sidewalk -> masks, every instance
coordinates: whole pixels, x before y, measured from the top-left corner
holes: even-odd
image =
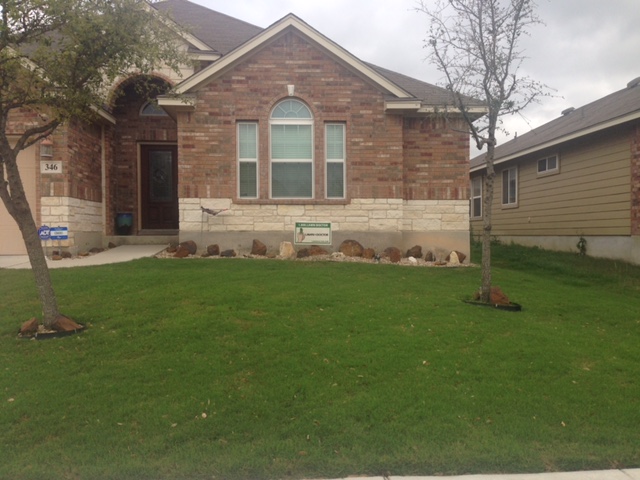
[[[47,261],[49,268],[62,268],[103,265],[107,264],[124,262],[140,258],[151,257],[165,249],[167,245],[122,245],[102,252],[85,257],[79,257],[54,261],[48,258]],[[27,255],[0,255],[0,268],[15,269],[31,269]]]
[[[640,480],[640,469],[625,469],[623,470],[609,470],[595,471],[573,472],[559,472],[531,474],[490,474],[474,475],[452,476],[400,477],[396,476],[382,477],[351,477],[342,480],[447,480]]]

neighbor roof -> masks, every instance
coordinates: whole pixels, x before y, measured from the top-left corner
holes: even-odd
[[[494,163],[497,164],[562,143],[633,120],[640,118],[640,79],[636,79],[628,84],[626,88],[604,97],[577,109],[568,109],[564,111],[563,115],[543,125],[496,147],[495,152]],[[486,153],[471,159],[471,171],[481,170],[485,164]]]

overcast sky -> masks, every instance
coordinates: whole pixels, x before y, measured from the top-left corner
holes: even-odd
[[[556,97],[543,99],[542,104],[528,107],[523,118],[513,117],[504,121],[513,135],[516,131],[520,135],[559,116],[561,111],[569,107],[577,108],[622,88],[630,81],[640,75],[640,6],[637,0],[537,0],[538,14],[545,23],[531,30],[531,36],[523,42],[527,58],[523,66],[523,72],[554,89]],[[289,13],[293,13],[324,35],[360,59],[433,84],[441,84],[441,75],[427,60],[427,51],[424,47],[428,26],[426,15],[416,11],[418,0],[191,0],[207,7],[261,27],[267,27]]]

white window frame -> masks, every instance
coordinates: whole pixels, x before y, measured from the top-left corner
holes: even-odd
[[[481,176],[476,177],[472,178],[471,185],[471,202],[470,206],[471,212],[471,218],[482,218],[483,200],[483,183],[484,178]],[[478,209],[475,208],[476,200],[479,200]],[[477,193],[477,189],[479,189],[479,193]]]
[[[277,103],[270,116],[269,127],[269,139],[270,143],[269,150],[269,173],[270,177],[269,188],[269,195],[271,199],[296,199],[307,200],[315,198],[315,166],[314,158],[315,154],[314,121],[313,115],[310,108],[303,102],[297,99],[287,99]],[[310,126],[311,134],[311,158],[289,159],[273,159],[273,138],[272,127],[277,125],[285,125]],[[311,167],[311,192],[310,196],[297,197],[285,196],[274,196],[273,191],[273,180],[274,182],[273,168],[274,164],[283,164],[285,163],[309,163]],[[311,118],[274,118],[273,114],[280,105],[289,101],[298,102],[309,111]]]
[[[536,170],[538,176],[545,176],[554,174],[559,173],[559,166],[560,160],[559,155],[555,154],[542,158],[538,159],[536,163]],[[550,168],[549,164],[556,164]]]
[[[510,208],[518,206],[518,166],[512,166],[514,167],[507,168],[502,171],[502,206]]]
[[[158,105],[155,100],[149,100],[143,104],[140,108],[139,115],[143,117],[168,117],[167,112]]]
[[[238,198],[247,199],[254,199],[259,197],[260,181],[258,156],[259,158],[259,130],[257,122],[242,121],[237,123],[237,184],[237,192]],[[247,195],[243,195],[241,189],[241,164],[254,164],[256,174],[255,185],[255,196]],[[246,125],[254,126],[255,132],[255,157],[247,156],[242,157],[240,137],[241,126],[245,126]]]
[[[325,124],[325,195],[327,199],[344,199],[346,196],[346,125],[343,123],[333,122]],[[329,187],[329,164],[340,164],[342,167],[342,195],[338,196],[330,196]],[[330,127],[340,127],[342,131],[342,150],[340,158],[329,158],[329,136],[328,132]]]

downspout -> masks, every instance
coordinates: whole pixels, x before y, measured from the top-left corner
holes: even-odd
[[[104,243],[104,238],[107,234],[107,207],[106,203],[107,199],[106,187],[107,183],[106,176],[106,168],[105,127],[104,123],[101,127],[101,180],[102,202],[103,233],[103,241]]]

